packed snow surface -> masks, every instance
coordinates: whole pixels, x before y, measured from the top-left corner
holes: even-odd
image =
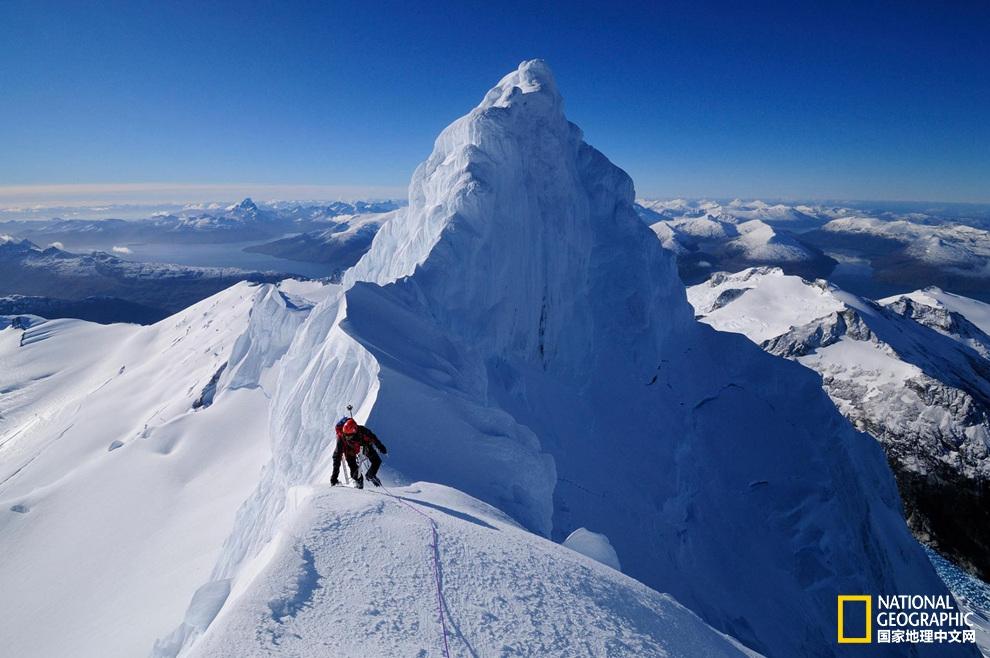
[[[247,592],[222,612],[192,651],[190,657],[286,655],[296,657],[443,656],[443,628],[438,619],[438,609],[444,609],[449,656],[529,655],[565,658],[575,656],[682,656],[741,657],[754,655],[717,632],[669,597],[594,561],[522,529],[501,512],[456,490],[426,482],[385,490],[366,491],[320,486],[292,493],[304,499],[301,513],[279,532],[266,562],[254,577]],[[433,571],[434,552],[443,557],[440,575],[443,596],[438,602]],[[435,550],[430,527],[423,514],[435,521],[439,540]]]

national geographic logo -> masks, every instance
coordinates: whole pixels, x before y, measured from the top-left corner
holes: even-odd
[[[837,616],[838,644],[863,644],[872,642],[871,628],[872,610],[872,595],[839,595]],[[863,630],[861,634],[856,630],[852,631],[853,637],[846,635],[847,629],[845,612],[848,604],[855,604],[848,606],[852,617],[850,626],[858,626],[857,620],[863,620]],[[863,612],[856,614],[861,603],[864,608]]]
[[[846,595],[838,595],[837,600],[837,642],[841,644],[937,644],[976,643],[975,632],[970,625],[971,612],[960,611],[950,595]]]

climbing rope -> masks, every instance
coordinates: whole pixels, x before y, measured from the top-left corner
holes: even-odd
[[[432,548],[434,582],[436,592],[438,617],[442,632],[443,654],[445,658],[450,658],[447,629],[444,612],[444,605],[445,601],[443,596],[440,573],[439,546],[439,537],[437,524],[431,516],[415,507],[403,498],[394,494],[384,486],[379,487],[385,495],[408,508],[426,520],[430,527],[433,541]],[[359,465],[362,471],[366,472],[367,460],[362,452],[360,456],[361,461]]]

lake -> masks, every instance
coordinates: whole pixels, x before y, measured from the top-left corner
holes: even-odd
[[[192,266],[234,267],[248,270],[273,271],[313,278],[327,277],[333,274],[335,269],[333,265],[295,261],[262,254],[242,251],[245,247],[262,244],[270,240],[214,244],[119,243],[115,245],[103,243],[87,244],[64,242],[65,250],[75,252],[103,251],[114,254],[123,259],[140,262],[170,263]],[[113,252],[114,246],[127,248],[130,253]]]

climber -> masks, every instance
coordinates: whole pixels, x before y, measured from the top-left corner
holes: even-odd
[[[340,484],[338,479],[342,455],[346,461],[352,477],[359,489],[363,488],[363,479],[360,473],[357,462],[357,456],[363,449],[371,465],[367,472],[367,479],[377,486],[381,486],[381,482],[377,476],[382,461],[377,449],[383,454],[387,454],[387,449],[373,432],[369,429],[356,423],[353,418],[343,417],[335,426],[337,444],[332,456],[331,487]]]

